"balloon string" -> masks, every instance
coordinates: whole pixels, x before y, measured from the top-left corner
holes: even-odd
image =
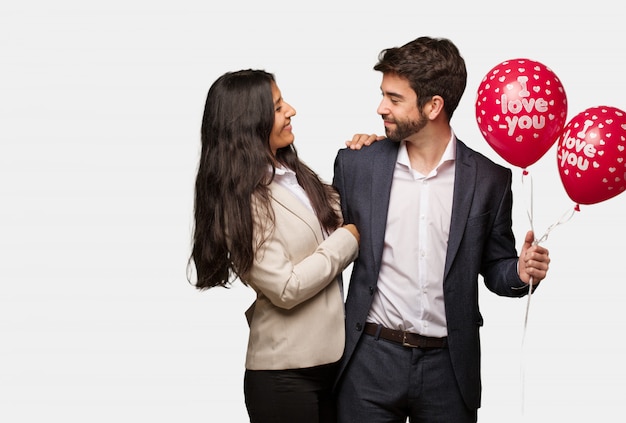
[[[522,416],[524,414],[525,394],[525,376],[524,347],[527,330],[530,305],[532,294],[533,279],[531,275],[528,285],[528,291],[523,330],[521,349],[521,405]],[[538,239],[537,239],[536,235],[532,245],[538,245],[542,242],[545,242],[553,229],[560,225],[568,222],[573,216],[576,211],[579,211],[579,207],[577,203],[574,208],[565,212],[558,221],[549,226],[544,234]],[[530,198],[527,213],[529,220],[531,229],[534,234],[533,207],[533,191],[532,176],[530,176]],[[525,168],[522,173],[522,185],[524,182],[524,178],[529,175],[529,174]]]

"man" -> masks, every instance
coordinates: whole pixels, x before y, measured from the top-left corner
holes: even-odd
[[[512,227],[512,172],[467,147],[453,132],[450,121],[466,86],[467,75],[465,63],[456,46],[450,40],[421,37],[403,46],[383,50],[374,69],[382,73],[382,100],[377,111],[383,119],[387,138],[357,152],[350,148],[340,150],[335,161],[334,184],[340,192],[345,222],[357,225],[361,235],[359,256],[353,267],[346,303],[346,344],[337,382],[339,421],[364,423],[389,422],[459,423],[476,422],[481,396],[479,330],[483,323],[478,303],[478,281],[481,274],[488,289],[501,296],[520,297],[528,294],[530,284],[536,286],[546,275],[550,261],[547,249],[533,244],[534,234],[528,231],[518,259]]]

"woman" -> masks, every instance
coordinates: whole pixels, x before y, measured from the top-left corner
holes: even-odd
[[[197,278],[196,287],[201,290],[219,286],[226,287],[237,278],[256,291],[256,300],[246,313],[250,329],[244,381],[245,402],[251,422],[335,422],[335,406],[330,393],[335,375],[335,364],[341,357],[344,345],[344,321],[341,273],[357,256],[359,235],[354,224],[343,225],[336,191],[299,159],[293,141],[291,119],[297,112],[282,97],[273,75],[261,70],[243,70],[224,74],[214,82],[208,92],[201,130],[202,148],[195,189],[195,220],[193,249],[190,259],[195,266]]]

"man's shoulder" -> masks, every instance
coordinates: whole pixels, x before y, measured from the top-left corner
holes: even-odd
[[[457,158],[465,159],[464,158],[473,160],[477,163],[480,168],[485,168],[490,169],[493,171],[507,172],[511,172],[510,168],[500,164],[496,162],[484,154],[467,146],[463,141],[457,139]]]
[[[349,157],[352,159],[365,159],[369,160],[372,155],[378,155],[390,153],[398,150],[398,143],[397,143],[386,138],[382,140],[375,142],[368,146],[363,146],[358,150],[345,147],[339,150],[338,155],[342,155],[345,157]]]

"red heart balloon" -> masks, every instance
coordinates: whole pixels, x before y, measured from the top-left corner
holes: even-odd
[[[555,74],[543,64],[529,59],[521,58],[502,62],[491,70],[484,78],[479,86],[475,105],[476,119],[482,135],[494,150],[510,164],[524,168],[534,163],[542,157],[556,141],[563,129],[567,114],[567,100],[564,88]]]
[[[578,204],[594,204],[611,198],[626,191],[626,112],[610,106],[599,106],[587,109],[575,116],[565,127],[557,145],[557,164],[562,183],[569,197]]]

